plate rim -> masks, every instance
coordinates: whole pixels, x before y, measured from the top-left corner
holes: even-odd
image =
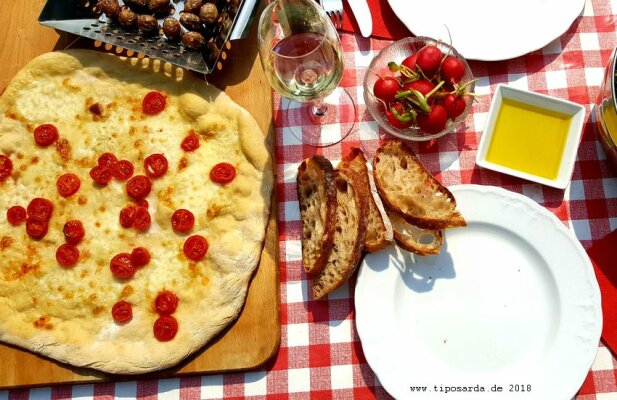
[[[468,60],[486,61],[499,61],[513,59],[543,48],[551,42],[564,34],[576,19],[579,16],[584,12],[586,0],[569,0],[565,2],[560,2],[560,0],[551,0],[550,5],[554,4],[559,11],[558,14],[565,17],[562,19],[551,19],[550,29],[540,30],[538,35],[533,35],[534,40],[527,46],[520,50],[509,53],[505,52],[501,55],[497,56],[490,56],[492,47],[480,46],[475,46],[471,52],[468,48],[466,52],[464,43],[462,49],[459,43],[455,46],[460,53]],[[407,28],[411,32],[417,36],[431,36],[431,33],[421,29],[414,30],[411,22],[406,18],[407,14],[404,6],[399,8],[399,5],[404,5],[411,6],[415,2],[404,0],[386,0],[395,15]],[[513,40],[517,40],[516,32],[512,32]],[[504,42],[503,47],[507,49],[509,46]],[[431,3],[434,9],[438,5]]]
[[[586,328],[590,333],[586,342],[596,344],[586,357],[581,357],[580,366],[575,369],[582,371],[580,381],[578,379],[575,385],[568,385],[568,392],[563,399],[572,399],[580,389],[595,359],[602,331],[603,321],[601,302],[601,294],[591,261],[584,248],[573,232],[569,229],[550,211],[525,195],[496,186],[469,184],[461,184],[448,187],[456,195],[460,196],[461,191],[470,190],[482,193],[492,192],[498,195],[506,196],[522,204],[527,207],[531,207],[549,223],[566,235],[567,239],[576,247],[576,251],[584,257],[582,268],[587,279],[583,283],[590,285],[587,295],[594,300],[592,305],[595,309],[593,313],[589,313],[594,329]],[[383,383],[379,376],[384,372],[376,370],[373,366],[381,364],[375,361],[371,362],[372,354],[367,354],[365,347],[367,340],[364,334],[364,326],[357,321],[363,321],[362,303],[359,299],[363,285],[362,273],[365,268],[369,268],[363,259],[359,269],[354,292],[355,320],[356,329],[367,363],[386,391],[394,396]],[[577,332],[579,332],[584,328],[580,328]]]

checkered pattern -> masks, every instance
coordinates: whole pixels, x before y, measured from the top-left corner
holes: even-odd
[[[473,73],[479,79],[475,90],[481,96],[459,132],[430,142],[412,145],[427,168],[445,185],[472,183],[500,186],[527,195],[553,212],[572,229],[585,248],[617,228],[617,177],[610,170],[598,140],[592,108],[611,51],[617,44],[614,19],[617,12],[617,1],[592,0],[587,3],[584,12],[563,36],[538,51],[512,60],[500,62],[471,62]],[[388,137],[367,114],[362,95],[362,78],[372,57],[389,42],[362,38],[358,35],[342,34],[345,53],[346,69],[341,85],[351,92],[358,105],[358,128],[341,144],[319,150],[299,143],[283,125],[282,99],[274,93],[276,137],[276,160],[279,208],[282,333],[281,349],[275,359],[257,371],[186,378],[0,391],[0,400],[77,398],[82,399],[133,398],[160,399],[347,399],[390,399],[364,359],[354,322],[353,295],[354,279],[324,300],[314,302],[308,291],[307,276],[302,272],[300,235],[301,229],[295,184],[296,169],[301,160],[317,152],[336,162],[353,146],[360,146],[372,157],[381,140]],[[478,168],[474,162],[481,130],[485,123],[492,93],[499,82],[575,101],[586,107],[588,116],[571,184],[564,192]],[[617,359],[601,343],[594,363],[576,399],[581,400],[617,400]]]

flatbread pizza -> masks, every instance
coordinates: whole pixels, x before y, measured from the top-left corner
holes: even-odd
[[[258,265],[265,235],[273,180],[272,161],[265,138],[253,117],[222,92],[178,68],[149,59],[127,59],[95,51],[74,50],[44,54],[33,60],[16,75],[0,98],[0,209],[5,215],[0,214],[0,340],[71,365],[124,374],[144,373],[171,367],[203,347],[239,315],[245,300],[250,278]]]

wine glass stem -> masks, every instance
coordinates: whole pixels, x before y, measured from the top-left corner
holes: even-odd
[[[312,102],[312,106],[311,110],[314,115],[318,117],[322,117],[322,116],[326,115],[328,108],[327,104],[321,99],[317,99]]]

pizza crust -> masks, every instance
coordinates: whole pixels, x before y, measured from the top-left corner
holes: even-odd
[[[31,61],[17,74],[0,99],[0,152],[14,160],[14,174],[0,186],[2,211],[15,204],[26,206],[31,197],[48,197],[56,206],[48,234],[40,241],[30,240],[23,225],[13,227],[0,217],[0,239],[12,243],[0,249],[0,340],[75,366],[92,368],[109,373],[136,374],[172,367],[201,348],[238,317],[243,306],[250,279],[259,262],[265,235],[273,183],[272,160],[266,140],[253,117],[222,92],[180,68],[147,59],[124,59],[99,52],[73,50],[45,54]],[[153,182],[153,192],[147,197],[154,223],[146,234],[120,228],[117,220],[120,207],[129,202],[122,182],[114,182],[102,189],[93,185],[87,174],[97,156],[108,150],[135,163],[136,174],[144,172],[140,163],[145,155],[162,151],[170,161],[170,172]],[[210,242],[207,256],[199,262],[190,262],[182,253],[183,236],[171,230],[168,216],[177,208],[193,209],[198,223],[191,234],[201,234]],[[151,332],[156,315],[150,303],[161,289],[172,289],[181,300],[175,314],[180,330],[171,342],[158,342]],[[82,256],[74,269],[61,269],[54,257],[56,247],[64,242],[61,226],[70,218],[83,219],[87,237],[79,246]],[[112,277],[108,262],[112,255],[143,245],[153,253],[153,261],[125,283]],[[57,149],[37,147],[32,139],[32,127],[47,122],[55,123],[69,144],[69,157]],[[162,114],[145,118],[129,106],[150,90],[163,91],[168,97],[168,106]],[[208,168],[220,161],[233,162],[238,173],[233,182],[224,187],[207,180]],[[63,172],[76,172],[82,183],[79,193],[63,200],[55,190],[55,179]],[[133,304],[133,319],[123,326],[112,322],[110,307],[122,297]],[[201,138],[199,154],[186,154],[179,150],[179,140],[193,128]],[[91,120],[85,105],[89,99],[103,103],[106,111],[100,120]],[[183,156],[189,165],[181,169]],[[81,204],[80,196],[86,197],[87,204]],[[44,319],[37,327],[37,316]]]

